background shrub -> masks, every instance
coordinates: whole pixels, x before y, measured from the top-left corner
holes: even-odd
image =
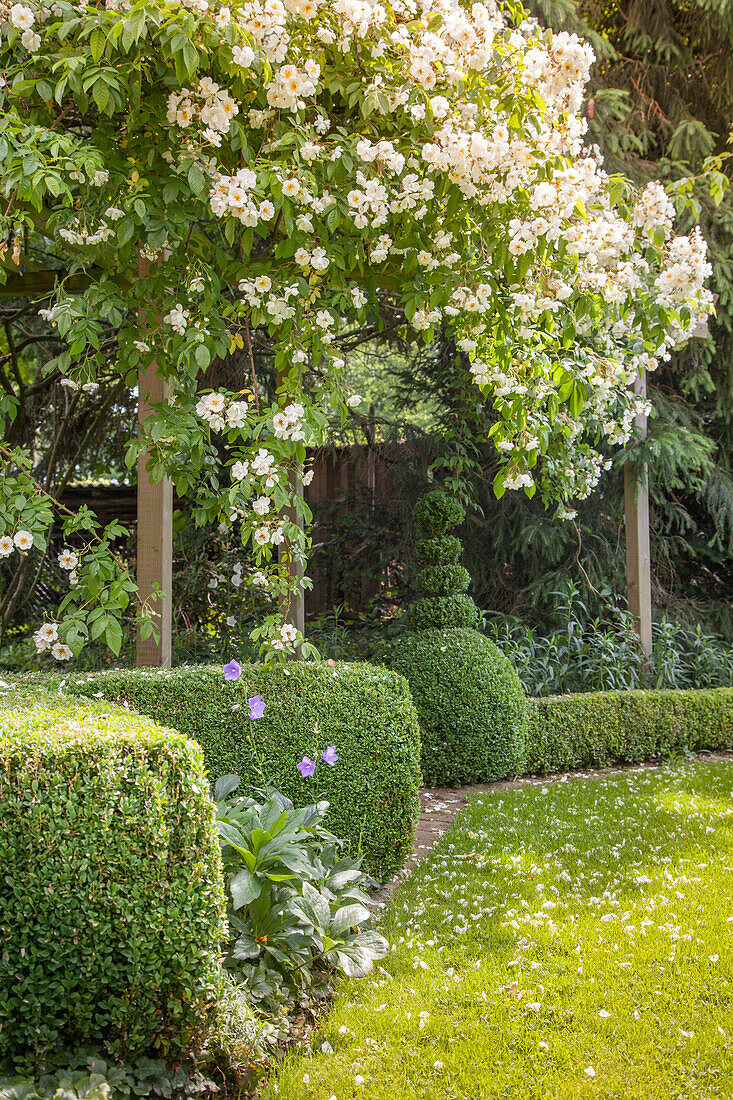
[[[37,1059],[46,1051],[100,1041],[114,1054],[134,1054],[151,1049],[171,1057],[186,1052],[202,1038],[221,978],[217,947],[224,933],[224,902],[220,855],[201,751],[195,744],[145,718],[93,701],[86,703],[15,685],[0,700],[0,867],[0,1058]]]
[[[523,773],[525,769],[524,743],[527,703],[521,684],[509,661],[491,641],[477,631],[456,629],[442,631],[436,629],[405,635],[383,646],[379,659],[408,679],[419,717],[422,733],[422,766],[426,784],[458,786],[478,781],[483,782]]]
[[[733,650],[698,625],[695,629],[664,619],[653,624],[653,650],[649,662],[643,660],[632,615],[627,609],[609,603],[603,615],[590,616],[576,586],[570,582],[555,594],[554,629],[538,631],[518,619],[495,615],[487,621],[486,632],[510,658],[528,694],[532,696],[564,695],[573,693],[646,688],[673,689],[709,688],[733,686]]]
[[[531,772],[548,772],[592,766],[599,767],[621,762],[635,762],[654,757],[665,757],[683,750],[733,748],[733,688],[720,688],[696,691],[612,691],[539,698],[530,701],[530,717],[527,733],[527,769]]]
[[[69,685],[68,689],[93,694],[101,691],[105,698],[122,702],[162,722],[169,723],[201,745],[211,779],[236,773],[245,785],[260,787],[269,782],[300,807],[322,797],[331,802],[327,827],[347,843],[350,855],[363,855],[365,870],[382,880],[401,867],[411,848],[418,805],[420,736],[417,716],[405,681],[393,673],[364,664],[338,665],[291,662],[286,668],[246,665],[238,681],[225,682],[221,667],[185,667],[168,671],[122,670],[103,673]],[[251,721],[246,700],[257,693],[267,702],[263,718]],[[295,767],[305,755],[318,762],[315,776],[304,780]],[[320,753],[332,744],[337,750],[339,761],[333,768],[321,762]]]

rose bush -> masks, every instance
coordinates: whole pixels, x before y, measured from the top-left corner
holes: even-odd
[[[146,421],[143,439],[131,444],[130,462],[149,447],[153,475],[171,475],[179,492],[196,495],[195,520],[237,525],[258,566],[250,578],[281,604],[254,632],[266,658],[288,653],[303,640],[282,614],[306,556],[308,512],[300,494],[306,443],[319,442],[330,417],[358,403],[346,386],[339,338],[387,304],[404,317],[407,334],[429,342],[438,328],[452,333],[482,396],[500,413],[490,432],[503,460],[494,490],[539,490],[567,517],[571,500],[589,494],[603,468],[598,442],[624,443],[645,401],[628,388],[638,374],[655,368],[711,309],[705,244],[698,231],[675,237],[672,204],[658,183],[640,190],[606,173],[595,150],[584,147],[583,90],[593,58],[591,48],[572,34],[543,31],[517,4],[455,0],[281,0],[108,0],[104,3],[30,0],[1,5],[3,255],[2,277],[22,288],[32,249],[44,253],[57,278],[46,315],[67,345],[52,365],[72,390],[92,386],[105,364],[134,386],[139,368],[159,371],[169,382],[169,396]],[[280,377],[276,403],[267,408],[259,399],[254,366],[238,392],[203,392],[199,376],[234,346],[249,350],[254,329],[266,332]],[[120,583],[109,553],[96,593],[87,587],[82,559],[74,594],[49,632],[76,653],[90,633],[108,637],[121,610],[112,598],[101,626],[88,625],[103,592]],[[1,495],[0,536],[27,531],[43,539],[51,508],[19,491],[24,456],[10,451]],[[13,415],[12,401],[0,397],[0,413]]]

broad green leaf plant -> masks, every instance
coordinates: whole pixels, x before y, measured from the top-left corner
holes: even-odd
[[[298,590],[308,547],[308,510],[302,501],[307,445],[319,442],[333,414],[345,417],[360,398],[348,392],[339,346],[342,335],[376,317],[385,301],[404,320],[405,335],[428,342],[441,329],[470,361],[478,400],[492,403],[498,415],[489,432],[502,459],[494,491],[537,491],[566,518],[601,477],[600,441],[623,444],[645,402],[628,388],[638,374],[652,370],[711,311],[705,244],[698,231],[674,236],[672,202],[655,182],[641,191],[605,172],[596,151],[584,145],[583,91],[593,59],[592,48],[572,34],[545,31],[516,4],[459,0],[243,0],[113,0],[4,2],[0,6],[2,276],[12,286],[34,274],[34,257],[43,252],[56,276],[46,315],[66,345],[54,363],[71,388],[91,385],[110,360],[131,387],[141,370],[163,374],[170,391],[130,446],[130,464],[147,448],[154,477],[172,476],[179,492],[196,495],[195,521],[234,524],[256,560],[249,580],[267,590],[279,607],[254,631],[265,660],[284,657],[303,641],[287,620],[288,595]],[[67,655],[83,646],[95,597],[89,593],[45,628]],[[249,353],[252,367],[235,392],[207,390],[201,379],[210,364],[237,346]],[[260,400],[251,352],[253,333],[269,342],[280,379],[274,405]],[[20,456],[10,457],[2,490],[2,534],[13,540],[24,522],[17,498]]]
[[[213,790],[228,898],[229,941],[226,952],[226,964],[253,1002],[274,1006],[307,995],[324,996],[328,990],[333,969],[354,977],[365,976],[388,951],[387,941],[370,927],[369,897],[364,890],[369,881],[360,868],[360,861],[341,854],[342,842],[326,830],[323,823],[330,803],[323,801],[296,810],[290,800],[270,787],[261,800],[235,794],[240,782],[236,775],[219,778]]]

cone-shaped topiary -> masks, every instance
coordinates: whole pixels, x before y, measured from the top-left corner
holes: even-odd
[[[488,781],[523,772],[525,765],[525,735],[527,704],[523,688],[508,658],[487,638],[475,628],[480,616],[477,607],[466,591],[471,581],[468,572],[459,562],[462,551],[460,540],[446,532],[466,517],[462,505],[442,492],[432,491],[420,500],[412,513],[417,553],[421,566],[414,580],[419,596],[408,611],[408,623],[412,630],[385,644],[380,653],[380,661],[407,678],[420,719],[422,734],[421,763],[425,783],[457,786],[478,781]]]

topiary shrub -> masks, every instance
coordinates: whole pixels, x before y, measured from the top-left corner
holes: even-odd
[[[409,625],[415,632],[433,628],[442,628],[447,624],[452,628],[476,628],[478,621],[478,611],[474,602],[469,596],[462,594],[447,596],[439,596],[420,599],[412,605],[409,615]]]
[[[71,682],[66,689],[117,701],[174,727],[200,743],[211,779],[235,773],[248,786],[261,787],[268,781],[300,807],[325,797],[330,803],[328,828],[347,842],[350,854],[363,856],[365,870],[382,880],[401,867],[411,849],[418,808],[420,737],[418,718],[406,683],[399,675],[369,665],[292,662],[285,667],[245,666],[238,680],[225,682],[221,666],[192,666],[168,670],[116,670]],[[263,717],[250,720],[247,700],[257,694],[266,702]],[[317,762],[315,776],[304,779],[296,768],[305,756]],[[321,751],[333,745],[339,758],[333,767],[321,761]]]
[[[412,519],[413,530],[417,539],[429,539],[443,536],[447,530],[462,523],[465,517],[465,510],[458,500],[437,489],[425,494],[416,504],[413,510]]]
[[[480,618],[477,606],[466,592],[471,578],[459,561],[462,550],[461,541],[447,532],[466,517],[461,504],[443,492],[431,491],[416,504],[412,517],[417,551],[422,567],[417,573],[415,586],[420,595],[407,611],[407,622],[412,631],[379,648],[379,660],[407,677],[420,719],[422,731],[422,770],[427,783],[458,786],[477,781],[488,781],[524,771],[524,735],[526,719],[526,696],[510,662],[476,627]]]
[[[437,564],[457,562],[462,555],[462,543],[456,536],[445,534],[434,538],[416,539],[415,546],[415,552],[420,559]]]
[[[642,690],[583,693],[533,699],[527,735],[527,767],[530,772],[550,772],[585,767],[601,767],[622,762],[632,763],[655,757],[668,757],[676,752],[708,749],[733,748],[733,688],[696,690]]]
[[[429,566],[421,570],[417,583],[419,590],[423,595],[432,596],[444,596],[454,593],[463,593],[469,588],[471,580],[469,572],[462,566],[458,564],[441,564],[439,565]]]
[[[0,836],[0,1058],[30,1064],[45,1054],[88,1043],[103,1043],[114,1056],[156,1051],[174,1059],[202,1041],[221,982],[218,948],[225,933],[223,884],[220,852],[201,750],[196,744],[140,716],[103,703],[64,699],[38,689],[15,688],[0,704]]]
[[[408,680],[420,719],[422,734],[422,768],[426,783],[433,785],[459,786],[474,782],[485,782],[525,771],[524,741],[527,709],[527,701],[521,684],[509,661],[494,644],[478,631],[456,628],[444,631],[435,629],[406,635],[386,644],[379,653],[385,664],[399,672]]]
[[[479,612],[472,598],[465,594],[470,584],[470,574],[459,562],[463,547],[457,537],[446,534],[449,528],[462,522],[465,517],[465,510],[455,499],[439,491],[432,491],[419,500],[413,511],[412,521],[416,539],[416,552],[422,563],[415,580],[415,588],[421,595],[408,609],[408,623],[411,629],[418,631],[432,628],[475,627],[479,620]]]

